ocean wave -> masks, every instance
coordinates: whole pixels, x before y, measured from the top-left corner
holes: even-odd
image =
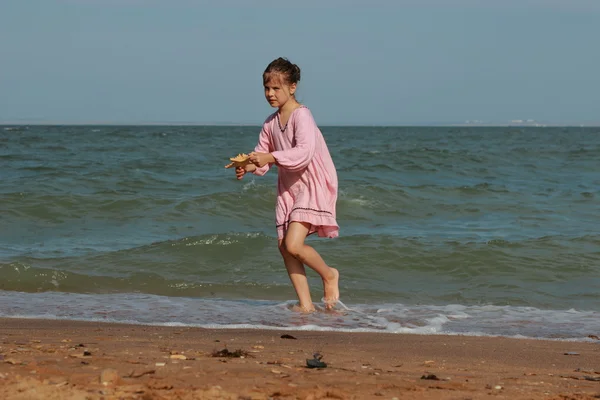
[[[260,294],[268,294],[276,298],[288,287],[287,282],[255,282],[248,278],[248,273],[231,262],[229,271],[214,273],[215,267],[198,266],[197,271],[193,270],[193,266],[173,266],[172,270],[153,271],[152,266],[142,262],[128,262],[124,256],[122,264],[115,265],[110,263],[86,267],[65,260],[54,267],[35,266],[36,262],[15,262],[0,264],[0,290],[31,293],[56,292],[76,294],[91,293],[103,294],[114,293],[140,293],[176,297],[186,296],[201,297],[255,297]],[[175,246],[185,246],[189,248],[180,250],[202,255],[203,250],[197,247],[214,245],[225,246],[235,244],[186,242]],[[90,263],[103,262],[102,258],[87,261]],[[170,263],[165,263],[162,269],[168,268]],[[160,250],[154,250],[153,254],[160,254]],[[50,264],[46,259],[40,264]],[[139,249],[135,253],[139,254],[143,251]],[[132,256],[131,250],[128,255]]]
[[[600,253],[596,251],[599,237],[589,235],[578,237],[552,236],[521,240],[435,240],[419,237],[408,238],[396,235],[376,235],[356,234],[325,241],[309,238],[308,243],[316,247],[330,266],[336,266],[342,273],[341,290],[356,301],[399,299],[411,303],[434,303],[459,302],[463,304],[478,304],[482,301],[523,306],[551,307],[555,304],[583,308],[600,306],[600,296],[595,285],[587,283],[599,274]],[[78,255],[70,256],[50,251],[42,257],[20,257],[16,260],[0,264],[0,287],[7,290],[33,292],[37,291],[143,293],[177,296],[203,296],[213,292],[224,298],[252,298],[268,294],[274,298],[292,290],[273,235],[251,231],[196,235],[114,250],[113,245],[104,250],[82,247]],[[315,274],[309,270],[313,293],[317,295],[320,285]]]

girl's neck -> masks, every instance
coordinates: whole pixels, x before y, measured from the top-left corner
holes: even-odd
[[[298,101],[294,98],[290,98],[282,107],[280,107],[278,112],[280,116],[289,116],[293,111],[301,106],[301,104],[297,102]]]

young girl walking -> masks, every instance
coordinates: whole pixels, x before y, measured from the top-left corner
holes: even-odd
[[[300,77],[300,68],[286,59],[278,58],[269,64],[263,74],[264,95],[269,104],[278,110],[267,118],[262,127],[257,145],[249,157],[252,164],[236,168],[237,179],[241,179],[248,172],[263,176],[273,164],[278,168],[278,192],[276,206],[276,226],[278,238],[278,245],[291,281],[298,296],[300,311],[312,313],[315,309],[310,294],[304,264],[318,273],[322,279],[324,291],[323,301],[327,309],[331,309],[339,299],[339,271],[327,265],[315,249],[305,243],[306,236],[316,233],[321,237],[337,238],[339,229],[336,220],[336,205],[338,186],[336,170],[323,136],[316,124],[309,109],[296,100],[295,94]]]

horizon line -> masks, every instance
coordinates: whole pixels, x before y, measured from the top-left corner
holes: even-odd
[[[317,124],[321,127],[416,127],[420,126],[425,127],[529,127],[600,127],[600,122],[588,123],[547,123],[535,121],[535,122],[514,123],[508,122],[473,123],[457,122],[399,123],[389,124],[374,124],[370,123],[350,124]],[[263,123],[236,123],[214,122],[179,122],[175,121],[149,122],[120,122],[116,121],[108,122],[96,122],[90,121],[86,122],[52,121],[12,121],[0,121],[0,126],[6,127],[15,126],[215,126],[260,127]]]

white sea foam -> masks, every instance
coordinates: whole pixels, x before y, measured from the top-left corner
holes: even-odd
[[[48,292],[44,293],[28,293],[0,291],[0,317],[36,318],[99,321],[164,326],[185,326],[224,329],[236,328],[321,331],[368,332],[498,336],[568,340],[587,340],[588,335],[600,331],[600,313],[595,311],[567,310],[543,310],[531,307],[443,305],[361,304],[340,304],[334,313],[322,311],[307,315],[294,312],[290,309],[294,302],[283,302],[248,300],[223,300],[159,296],[139,294],[113,294],[107,295]]]

